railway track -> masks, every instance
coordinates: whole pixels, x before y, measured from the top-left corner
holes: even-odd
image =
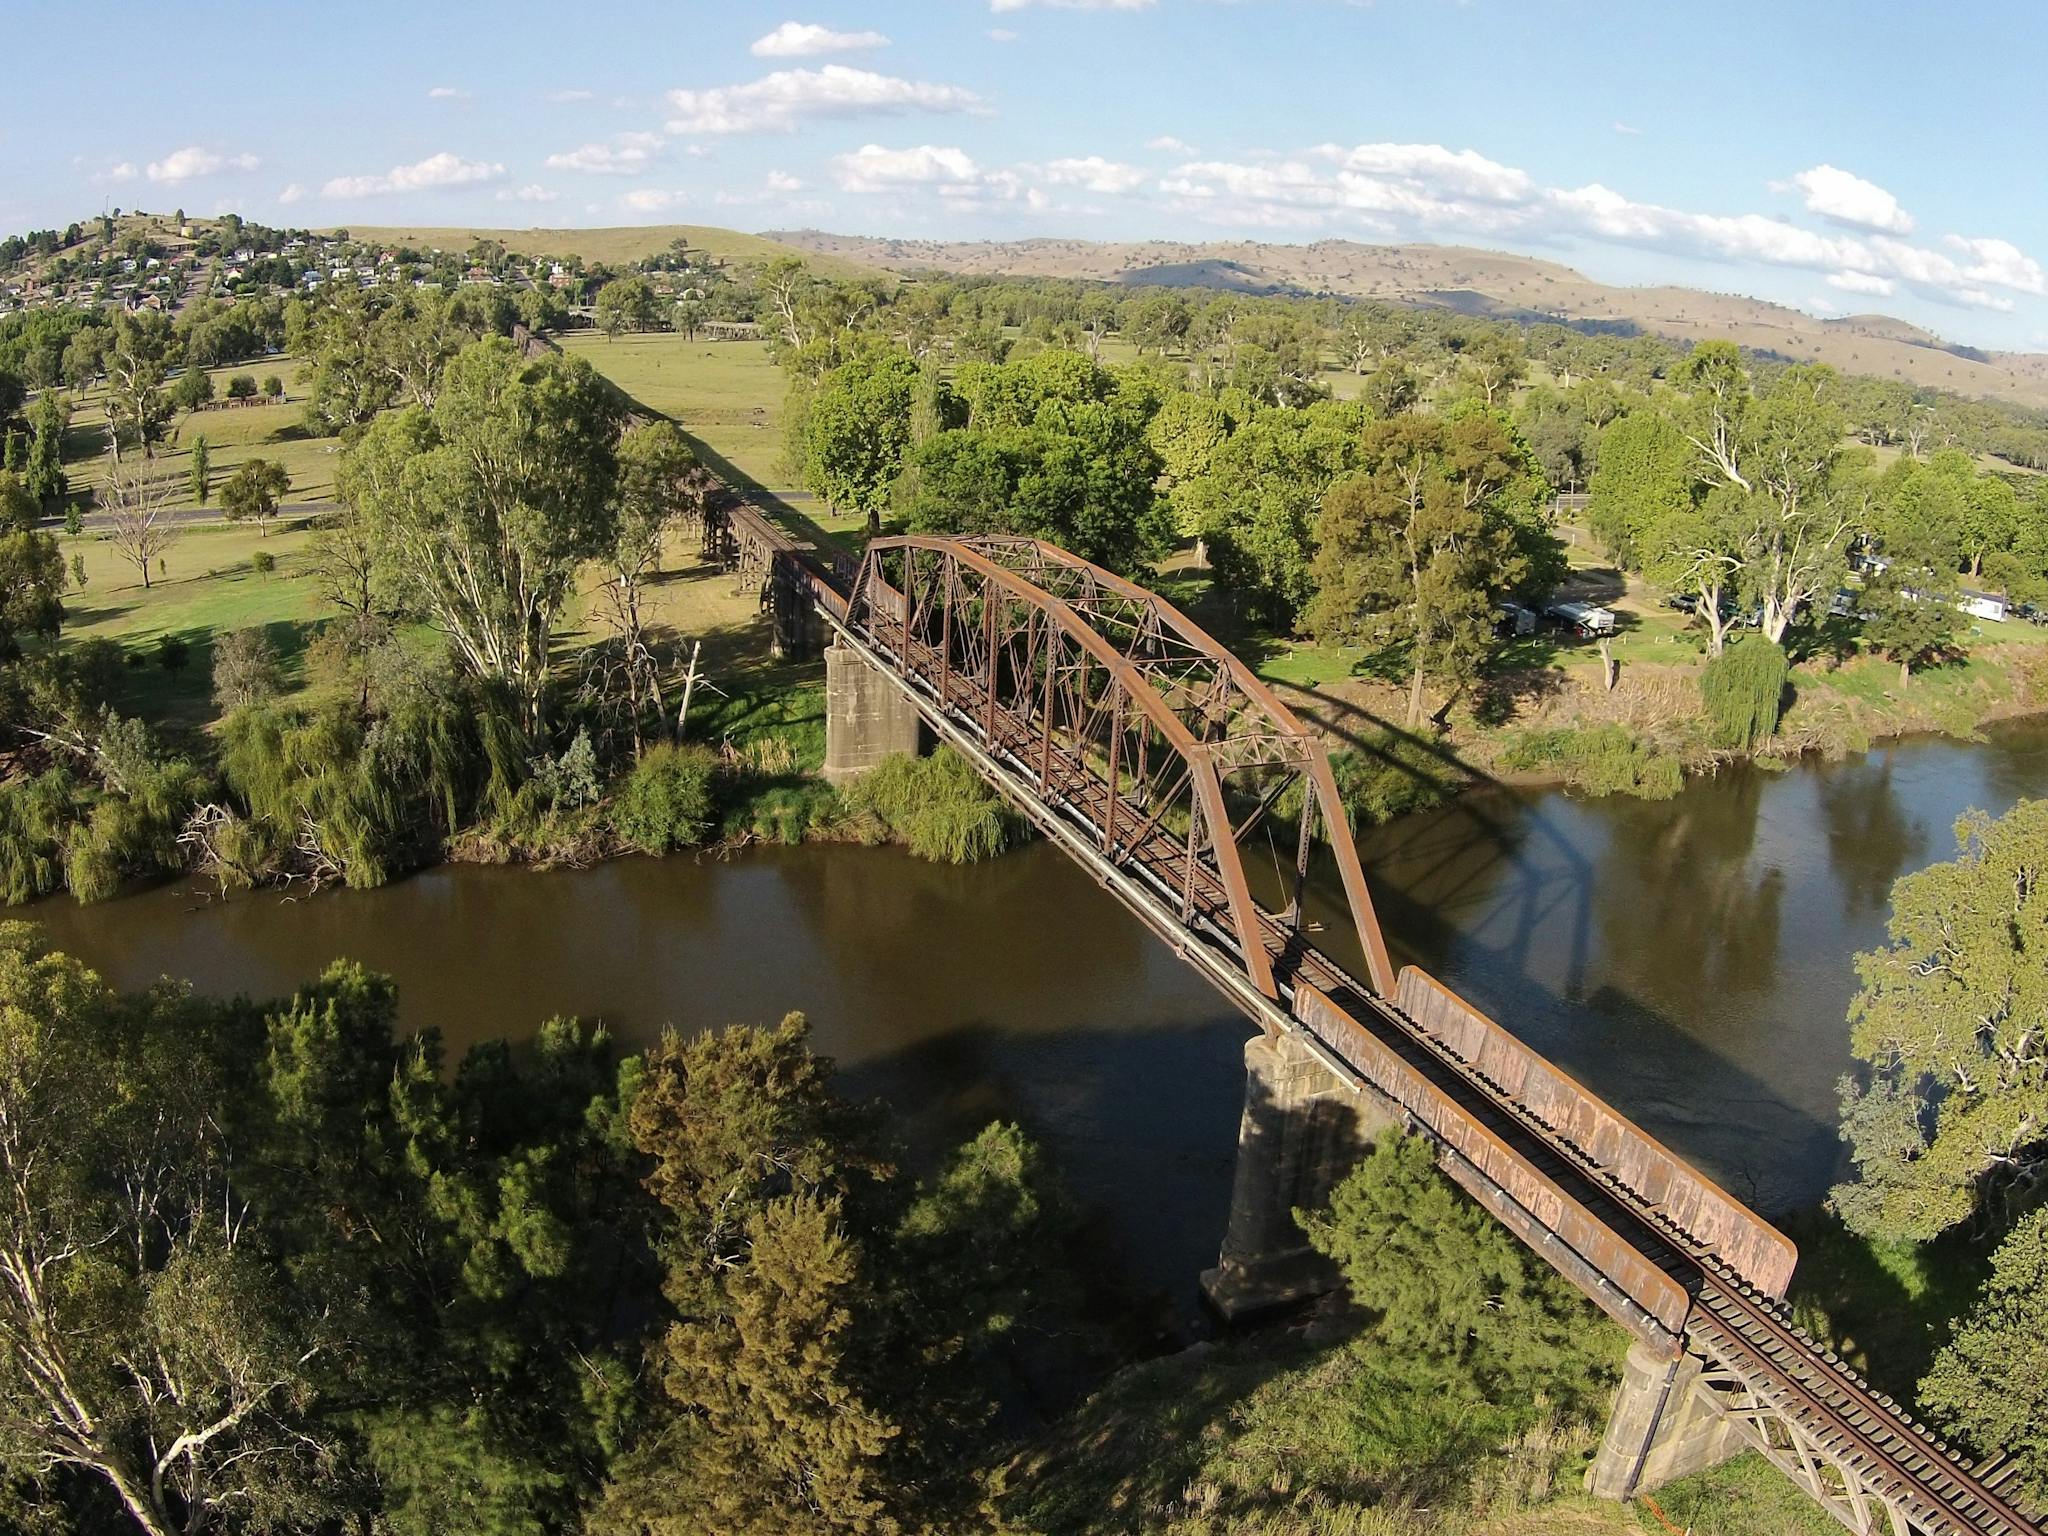
[[[1653,1266],[1673,1278],[1690,1300],[1682,1334],[1755,1400],[1732,1406],[1752,1443],[1800,1465],[1812,1491],[1863,1508],[1868,1529],[1918,1530],[1936,1536],[2043,1536],[2015,1501],[2020,1468],[2008,1461],[1974,1467],[1797,1326],[1781,1302],[1757,1291],[1713,1254],[1641,1201],[1593,1160],[1392,1003],[1373,994],[1290,924],[1266,913],[1261,935],[1288,1008],[1304,1031],[1341,1059],[1343,1042],[1322,1040],[1302,1022],[1295,1000],[1297,983],[1315,988],[1355,1027],[1368,1034]],[[1105,852],[1173,910],[1198,941],[1233,955],[1237,948],[1226,895],[1212,872],[1198,865],[1191,885],[1185,843],[1136,804],[1109,805],[1109,787],[1070,743],[1047,752],[1045,735],[990,690],[981,678],[942,665],[935,649],[897,626],[881,634],[871,627],[852,636],[888,659],[924,707],[976,742],[1035,822],[1056,818],[1093,840],[1113,823],[1131,828],[1133,842],[1112,844]],[[1809,1448],[1771,1442],[1772,1417],[1797,1425]],[[1156,929],[1159,916],[1115,892]]]

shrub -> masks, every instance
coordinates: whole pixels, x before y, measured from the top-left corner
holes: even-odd
[[[267,577],[275,571],[277,562],[274,554],[266,550],[258,550],[250,556],[249,563],[252,570],[258,575]]]
[[[167,634],[159,639],[154,652],[158,665],[168,672],[176,673],[182,671],[190,662],[190,645],[182,636]]]
[[[213,650],[213,695],[217,707],[224,713],[272,698],[282,690],[282,677],[277,652],[262,628],[245,628],[217,638]]]
[[[1455,795],[1466,781],[1462,770],[1418,740],[1396,731],[1380,731],[1360,740],[1359,746],[1331,753],[1331,770],[1349,824],[1354,831],[1386,823],[1406,814],[1437,807]],[[1272,813],[1282,823],[1299,817],[1303,790],[1298,780],[1277,802]]]
[[[903,754],[891,756],[847,785],[841,797],[854,818],[870,817],[916,857],[952,864],[970,863],[1005,851],[1019,831],[1016,818],[960,754],[943,747],[924,758]]]
[[[255,396],[258,388],[257,383],[253,376],[248,374],[235,374],[229,381],[226,391],[228,398],[236,400],[248,399]]]
[[[622,840],[643,852],[658,855],[702,842],[712,824],[717,758],[701,747],[662,744],[642,755],[619,789],[611,807],[611,825]]]
[[[285,389],[279,376],[274,373],[263,378],[261,389],[264,396],[271,399],[281,398]]]
[[[1770,737],[1777,729],[1789,668],[1785,650],[1759,633],[1742,637],[1707,665],[1700,680],[1713,743],[1724,749],[1748,752]]]
[[[1594,795],[1628,793],[1651,799],[1667,799],[1677,794],[1684,784],[1681,762],[1639,741],[1618,724],[1590,728],[1524,732],[1503,752],[1500,765],[1514,772],[1555,771],[1569,787]]]

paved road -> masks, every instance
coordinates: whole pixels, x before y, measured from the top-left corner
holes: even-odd
[[[218,508],[181,508],[168,510],[165,520],[179,527],[223,526],[228,521]],[[799,490],[779,491],[741,491],[741,499],[758,506],[771,507],[777,503],[811,503],[817,499],[813,493]],[[278,513],[279,521],[322,516],[339,511],[342,504],[329,500],[286,504]],[[110,524],[110,515],[103,511],[90,511],[83,516],[82,525],[86,531],[104,531]],[[62,518],[45,516],[39,526],[57,532],[65,525]]]
[[[218,508],[179,508],[166,511],[162,520],[179,527],[224,525],[229,521]],[[280,508],[276,518],[278,522],[314,517],[338,511],[341,504],[330,500],[288,504]],[[111,523],[111,515],[103,511],[89,511],[82,517],[82,526],[85,531],[104,531]],[[39,526],[50,531],[60,531],[64,526],[63,518],[46,516],[40,520]]]

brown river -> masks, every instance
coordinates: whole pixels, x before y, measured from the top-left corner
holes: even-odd
[[[396,976],[408,1026],[438,1026],[452,1046],[491,1036],[523,1038],[554,1013],[604,1020],[624,1043],[802,1009],[854,1095],[886,1098],[925,1157],[997,1116],[1019,1119],[1052,1146],[1076,1194],[1100,1216],[1106,1259],[1136,1284],[1185,1299],[1223,1232],[1241,1091],[1242,1018],[1055,849],[1041,843],[966,870],[925,865],[896,850],[829,846],[754,851],[731,859],[624,860],[573,873],[445,866],[376,892],[216,899],[193,885],[166,886],[86,909],[58,900],[29,909],[54,941],[126,987],[171,974],[214,994],[280,995],[343,955]],[[2048,721],[1996,728],[1980,743],[1925,738],[1775,773],[1742,768],[1693,784],[1674,801],[1580,800],[1554,790],[1489,789],[1367,835],[1360,848],[1397,961],[1421,963],[1766,1213],[1814,1202],[1840,1172],[1834,1085],[1846,1069],[1853,954],[1881,942],[1894,878],[1952,854],[1955,817],[2048,794]]]

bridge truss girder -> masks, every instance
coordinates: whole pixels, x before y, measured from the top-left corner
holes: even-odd
[[[941,707],[970,712],[986,739],[1035,769],[1036,791],[1051,800],[1085,794],[1092,803],[1095,852],[1114,866],[1142,864],[1157,879],[1170,838],[1182,922],[1226,934],[1253,990],[1270,1001],[1282,997],[1274,972],[1273,923],[1298,934],[1312,843],[1321,840],[1336,863],[1374,989],[1391,996],[1395,981],[1326,751],[1289,709],[1224,648],[1151,593],[1050,545],[1018,538],[959,540],[911,536],[871,540],[854,582],[845,620],[893,653],[895,666],[930,689]],[[1260,905],[1246,871],[1246,839],[1273,821],[1276,808],[1290,809],[1288,900],[1276,908]]]

